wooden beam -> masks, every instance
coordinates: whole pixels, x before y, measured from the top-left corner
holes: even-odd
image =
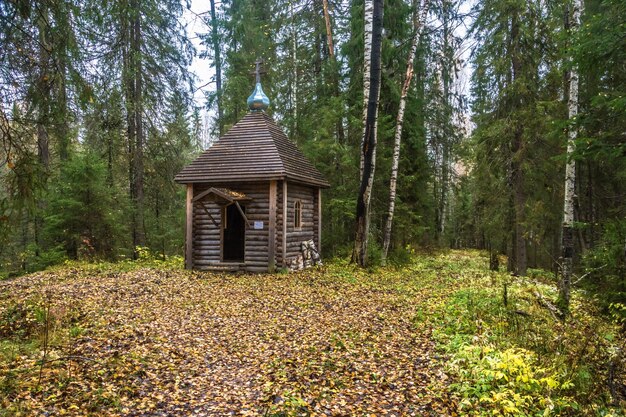
[[[226,207],[221,205],[220,210],[221,219],[220,226],[220,261],[222,262],[224,261],[223,257],[224,241],[224,227],[227,222],[227,216]],[[245,246],[244,248],[244,257],[245,255]]]
[[[185,239],[185,268],[191,270],[193,267],[193,201],[193,184],[187,184],[186,203],[186,216]]]
[[[282,224],[283,229],[282,232],[282,267],[287,267],[287,237],[288,225],[287,221],[288,213],[288,187],[286,178],[283,182],[282,197],[283,197],[282,206],[283,217]]]
[[[193,198],[193,202],[197,201],[201,199],[210,194],[213,194],[222,199],[229,202],[240,201],[248,201],[252,199],[247,196],[243,195],[237,197],[233,197],[224,191],[231,191],[229,190],[220,189],[213,187],[200,193]],[[240,194],[242,193],[237,193]]]
[[[318,217],[317,240],[317,250],[321,257],[321,245],[322,223],[322,202],[321,204],[322,199],[321,188],[317,188],[317,207]]]
[[[209,218],[216,227],[220,227],[219,226],[218,224],[210,213],[208,209],[203,201],[201,201],[201,204],[203,209],[208,216]]]
[[[245,222],[247,228],[251,228],[249,221],[244,212],[238,201],[234,201],[234,203],[236,206],[241,215]]]
[[[269,272],[274,272],[276,268],[275,250],[276,240],[276,226],[277,192],[277,180],[271,180],[269,184],[269,205],[268,246],[268,268]]]

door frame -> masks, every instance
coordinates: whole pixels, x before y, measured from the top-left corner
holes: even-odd
[[[221,210],[220,233],[220,262],[237,262],[232,260],[224,260],[225,239],[224,241],[225,233],[225,226],[228,222],[227,218],[229,206],[236,206],[235,201],[230,203],[222,206],[220,212]],[[243,221],[243,258],[238,262],[245,263],[246,247],[246,218],[242,216],[238,208],[236,212],[241,218],[242,223]],[[246,205],[240,206],[241,210],[245,215],[245,211]]]

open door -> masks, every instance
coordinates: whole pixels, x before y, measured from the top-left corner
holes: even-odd
[[[238,208],[235,204],[231,204],[226,206],[223,212],[224,219],[221,221],[224,226],[223,235],[223,261],[236,261],[243,262],[245,255],[245,229],[246,223]],[[245,207],[241,206],[242,210],[245,212]]]

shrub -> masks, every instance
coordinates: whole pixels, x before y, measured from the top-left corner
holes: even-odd
[[[612,313],[610,305],[626,304],[626,220],[618,220],[605,224],[601,242],[593,249],[587,252],[583,259],[583,265],[588,277],[583,283],[589,289],[600,296],[598,298],[606,312]],[[622,319],[626,319],[626,315],[622,315]]]
[[[554,369],[540,367],[534,353],[520,348],[512,348],[502,351],[496,350],[489,346],[484,347],[472,345],[458,351],[448,366],[460,379],[450,387],[461,396],[460,409],[475,415],[497,415],[508,416],[563,415],[568,409],[573,411],[578,408],[576,403],[569,398],[560,395],[560,391],[574,387],[571,381],[561,379]]]

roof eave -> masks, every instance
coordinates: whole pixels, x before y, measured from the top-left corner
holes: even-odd
[[[300,183],[315,186],[321,188],[330,188],[330,184],[326,181],[322,180],[316,180],[291,174],[285,174],[281,175],[261,176],[263,177],[256,176],[253,178],[241,178],[241,177],[229,179],[203,178],[175,178],[174,182],[184,185],[188,184],[207,183],[223,183],[258,182],[263,182],[273,180],[291,180]]]

